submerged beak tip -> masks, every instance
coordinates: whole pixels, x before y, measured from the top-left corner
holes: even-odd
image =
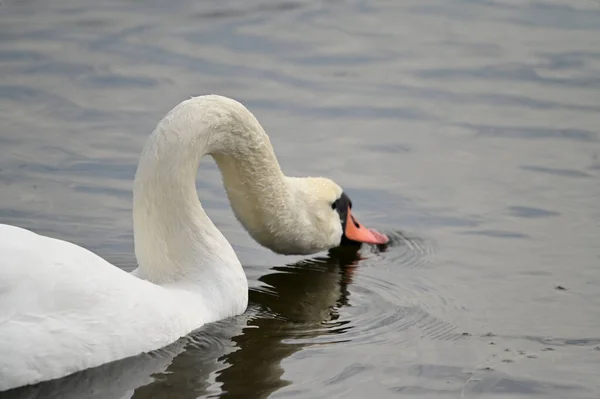
[[[374,230],[370,230],[370,231],[373,235],[375,239],[375,244],[382,245],[389,243],[389,239],[385,234],[381,233],[380,233]]]

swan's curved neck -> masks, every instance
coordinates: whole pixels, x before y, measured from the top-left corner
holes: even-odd
[[[252,114],[236,101],[217,96],[203,96],[184,101],[168,113],[158,125],[145,145],[135,177],[133,207],[135,250],[139,265],[137,275],[156,283],[222,277],[230,264],[239,267],[239,261],[230,245],[204,212],[197,195],[195,181],[200,161],[207,154],[212,155],[220,168],[229,199],[236,216],[255,238],[262,233],[261,222],[275,218],[276,206],[289,201],[286,180],[280,169],[267,135]]]

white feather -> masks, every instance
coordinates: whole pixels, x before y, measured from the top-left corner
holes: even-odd
[[[195,178],[201,158],[207,154],[213,156],[221,170],[228,197],[236,216],[253,237],[264,246],[281,253],[309,254],[338,245],[342,235],[339,217],[330,204],[342,194],[339,186],[325,178],[292,178],[283,176],[268,137],[254,116],[240,103],[221,96],[201,96],[184,101],[166,115],[149,138],[142,153],[135,178],[133,207],[135,250],[139,266],[131,275],[110,264],[92,252],[71,243],[39,235],[14,226],[0,225],[0,391],[68,375],[74,372],[163,347],[207,323],[242,313],[247,305],[247,280],[233,249],[202,209],[195,188]]]

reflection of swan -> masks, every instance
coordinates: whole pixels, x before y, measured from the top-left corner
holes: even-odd
[[[139,267],[130,275],[85,249],[71,243],[41,236],[14,226],[0,225],[0,390],[65,376],[73,372],[162,347],[206,323],[242,313],[247,306],[247,281],[241,266],[231,246],[210,220],[200,205],[195,188],[195,178],[201,157],[211,154],[220,168],[231,205],[239,221],[259,243],[277,252],[289,254],[308,254],[336,246],[348,240],[376,243],[388,242],[385,236],[362,227],[351,215],[351,203],[340,187],[325,178],[289,178],[281,172],[268,137],[252,114],[237,101],[217,96],[203,96],[184,101],[165,116],[146,143],[136,174],[133,210],[135,246]]]
[[[347,304],[347,286],[359,258],[357,251],[348,250],[331,252],[329,256],[273,268],[273,272],[259,278],[265,285],[260,288],[250,290],[249,296],[253,311],[242,317],[224,320],[206,326],[199,331],[157,351],[133,357],[79,372],[63,378],[17,389],[10,392],[6,398],[15,399],[43,398],[48,399],[99,399],[126,398],[143,399],[174,395],[181,398],[194,398],[205,395],[210,385],[210,374],[218,371],[217,382],[222,384],[223,397],[259,398],[267,396],[289,383],[282,379],[281,361],[304,347],[304,343],[284,343],[286,339],[314,337],[338,332],[337,309]]]
[[[325,257],[302,261],[292,265],[273,268],[273,272],[258,279],[266,285],[257,289],[251,289],[249,296],[251,304],[259,306],[262,310],[259,316],[249,321],[241,334],[232,339],[239,348],[225,356],[225,360],[230,366],[222,370],[217,378],[217,382],[222,382],[223,398],[266,398],[279,389],[290,383],[282,378],[283,372],[281,361],[299,351],[310,343],[297,341],[330,334],[338,334],[348,328],[345,322],[337,321],[339,308],[348,304],[348,286],[351,282],[354,268],[360,259],[359,253],[349,250],[331,252]]]
[[[0,392],[0,399],[98,399],[133,398],[134,389],[153,382],[153,374],[164,371],[176,355],[184,351],[187,340],[185,337],[166,347],[148,354],[143,354],[74,373],[66,377],[43,382],[38,384],[25,386],[8,391]]]

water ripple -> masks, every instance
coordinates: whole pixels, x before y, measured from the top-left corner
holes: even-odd
[[[382,261],[389,264],[399,265],[405,268],[418,268],[431,266],[433,261],[432,259],[436,251],[432,242],[419,237],[407,235],[406,233],[399,231],[385,232],[390,240],[389,246],[390,250],[384,250],[380,247],[370,247],[371,251],[377,253]]]
[[[389,233],[391,241],[386,247],[365,246],[358,252],[345,249],[332,250],[328,256],[272,269],[275,272],[259,277],[263,285],[250,290],[250,300],[260,308],[253,322],[258,325],[269,324],[271,328],[263,329],[263,333],[273,334],[270,339],[289,345],[298,346],[339,343],[345,342],[353,345],[385,343],[393,342],[399,344],[423,337],[434,340],[458,340],[462,335],[454,325],[439,319],[427,311],[426,306],[437,309],[447,306],[446,300],[437,293],[430,283],[422,278],[407,278],[399,285],[380,273],[397,272],[369,266],[374,263],[394,265],[394,269],[401,268],[407,271],[428,265],[435,250],[428,241],[415,237],[410,237],[400,232]]]

